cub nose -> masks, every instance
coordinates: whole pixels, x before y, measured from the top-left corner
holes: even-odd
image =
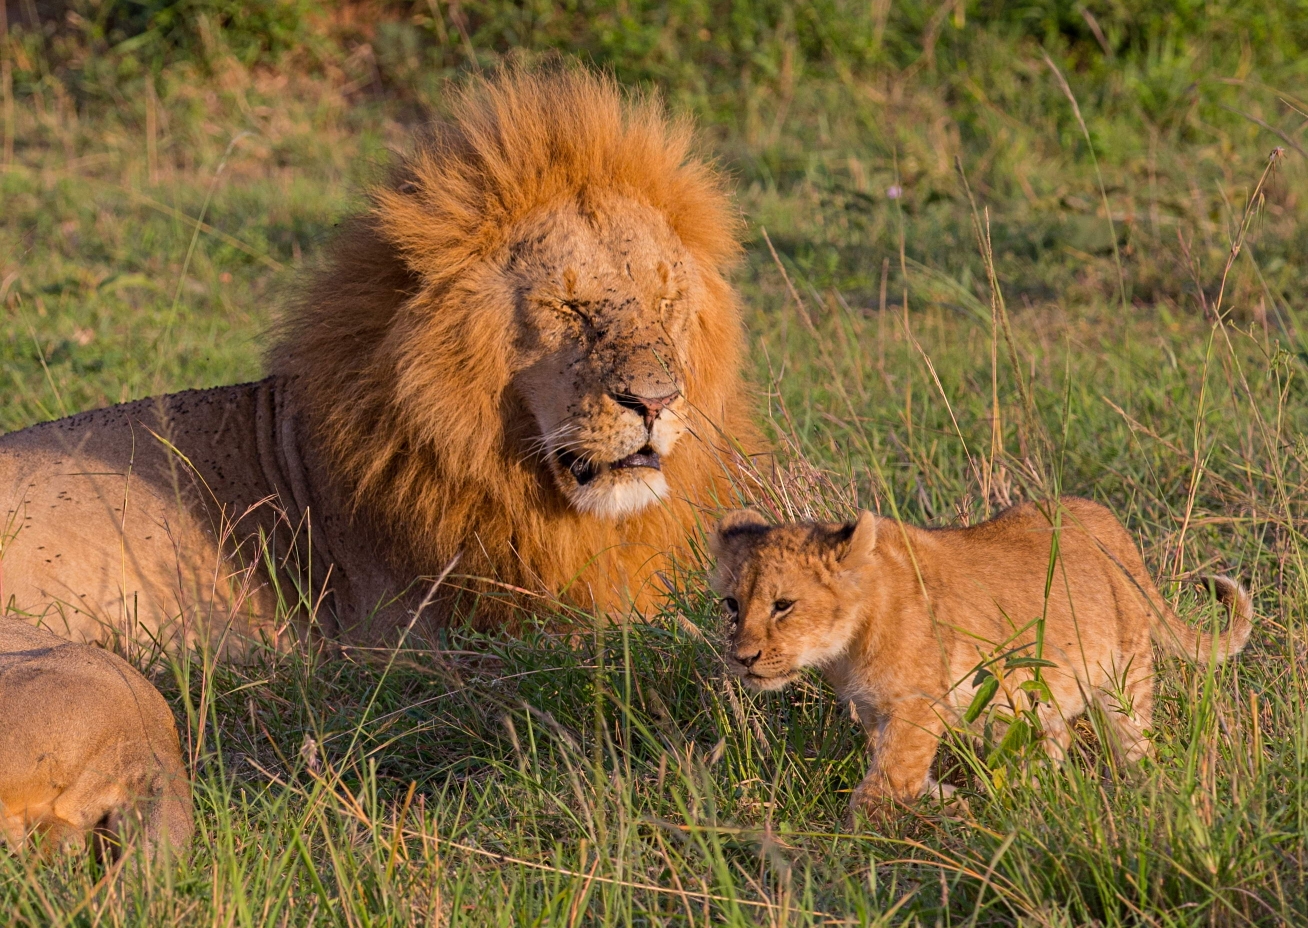
[[[735,653],[735,660],[747,669],[751,668],[761,656],[761,648],[752,654],[744,654],[738,651]]]
[[[612,394],[613,398],[620,406],[631,410],[642,416],[644,422],[647,429],[651,428],[661,411],[677,399],[680,395],[680,391],[675,390],[667,395],[656,397],[643,396],[630,392],[616,392]]]

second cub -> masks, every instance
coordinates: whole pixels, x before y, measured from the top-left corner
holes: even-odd
[[[853,805],[872,808],[885,799],[910,799],[934,787],[929,772],[942,734],[959,720],[975,696],[976,671],[1002,655],[1036,657],[1037,628],[1043,624],[1043,660],[1002,675],[999,696],[1015,707],[1029,705],[1019,688],[1039,666],[1050,697],[1036,708],[1048,752],[1060,760],[1071,742],[1069,723],[1096,700],[1104,710],[1122,757],[1134,761],[1148,752],[1153,696],[1152,638],[1167,652],[1192,659],[1225,658],[1241,650],[1251,632],[1252,602],[1244,587],[1228,577],[1206,578],[1230,613],[1229,630],[1214,638],[1180,621],[1156,589],[1130,536],[1108,509],[1090,501],[1071,497],[1014,506],[988,522],[967,528],[927,530],[864,512],[854,523],[769,525],[758,513],[745,509],[725,516],[708,542],[717,561],[710,580],[734,620],[726,658],[736,673],[757,690],[779,689],[807,667],[819,667],[842,698],[853,702],[873,749],[871,769],[855,792]]]
[[[164,845],[177,856],[185,856],[194,829],[191,790],[171,709],[155,687],[123,659],[98,647],[70,642],[14,618],[0,616],[0,838],[16,850],[37,832],[43,834],[44,852],[78,844],[86,833],[96,834],[96,850],[116,857],[135,818],[142,823],[146,850],[152,855]]]

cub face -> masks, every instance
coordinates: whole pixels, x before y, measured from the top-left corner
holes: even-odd
[[[865,511],[856,522],[844,524],[799,524],[771,526],[752,509],[726,514],[708,541],[716,562],[710,577],[711,587],[721,598],[731,626],[726,654],[728,666],[752,688],[771,691],[785,686],[805,668],[826,665],[844,655],[859,623],[863,584],[876,539],[876,517]]]

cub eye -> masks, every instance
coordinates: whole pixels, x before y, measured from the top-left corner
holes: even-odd
[[[793,600],[780,599],[773,602],[773,611],[774,615],[779,615],[786,612],[792,608],[794,604]]]
[[[723,604],[733,617],[738,614],[739,608],[738,602],[735,598],[727,597],[723,599]]]

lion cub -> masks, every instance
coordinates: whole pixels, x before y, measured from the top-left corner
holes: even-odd
[[[863,512],[855,523],[770,525],[749,509],[725,515],[709,542],[717,562],[710,580],[735,622],[726,655],[734,671],[756,690],[779,689],[807,667],[819,667],[842,698],[852,701],[867,732],[873,756],[871,768],[854,794],[853,807],[873,807],[885,799],[910,799],[936,787],[928,774],[945,726],[958,722],[973,698],[978,667],[1002,655],[1036,657],[1036,619],[1044,615],[1043,678],[1053,698],[1036,709],[1049,753],[1060,761],[1072,739],[1068,725],[1094,699],[1105,711],[1119,752],[1130,761],[1148,753],[1153,694],[1151,637],[1170,653],[1191,658],[1225,658],[1242,650],[1251,632],[1252,602],[1244,587],[1228,577],[1207,578],[1232,617],[1227,632],[1215,638],[1183,624],[1158,593],[1130,536],[1107,509],[1086,499],[1071,498],[1016,505],[990,521],[968,528],[927,530]],[[1018,687],[1034,674],[1030,666],[1004,673],[1002,659],[988,665],[1003,676],[997,698],[1016,708],[1030,706]]]
[[[139,813],[150,856],[163,844],[184,856],[193,831],[191,791],[171,710],[157,690],[126,661],[100,648],[70,642],[13,618],[0,618],[0,834],[15,851],[34,833],[43,833],[43,851],[53,850],[93,832],[100,836],[96,852],[120,842],[131,817]]]

